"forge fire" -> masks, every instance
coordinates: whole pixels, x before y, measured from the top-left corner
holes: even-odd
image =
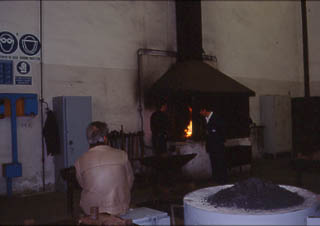
[[[185,136],[186,138],[190,138],[192,135],[192,121],[191,119],[187,127],[184,131],[185,132]]]

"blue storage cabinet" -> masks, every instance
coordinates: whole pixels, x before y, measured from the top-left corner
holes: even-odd
[[[61,169],[68,168],[74,166],[76,159],[80,157],[83,153],[87,151],[89,147],[86,137],[86,129],[88,125],[92,120],[92,102],[90,96],[59,96],[53,98],[53,111],[57,119],[59,129],[60,143],[60,147],[61,153],[54,156],[55,172],[55,183],[57,191],[66,191],[66,183],[61,177]]]

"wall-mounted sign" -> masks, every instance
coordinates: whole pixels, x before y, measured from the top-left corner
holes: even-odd
[[[13,62],[8,60],[0,60],[0,84],[11,85],[13,84]]]
[[[37,54],[39,51],[41,46],[40,43],[39,39],[35,36],[31,34],[26,34],[22,36],[19,41],[19,46],[22,52],[26,54],[27,55],[31,56]]]
[[[41,60],[39,52],[41,48],[41,44],[39,40],[36,35],[27,33],[28,34],[21,34],[21,36],[18,32],[14,32],[2,31],[0,29],[0,85],[32,85],[32,77],[30,74],[32,63],[31,65],[30,61],[39,61]]]
[[[19,39],[19,34],[14,35],[14,34],[6,31],[2,31],[1,33],[0,31],[0,59],[9,60],[18,60],[16,59],[25,60],[40,60],[40,56],[34,56],[39,53],[39,51],[41,48],[41,44],[39,40],[35,35],[31,34],[26,34],[22,35]],[[20,53],[21,52],[17,52],[18,46],[22,53],[23,53],[21,57]],[[18,53],[20,56],[16,55],[12,55]],[[1,55],[1,53],[3,54],[5,55]]]
[[[17,65],[16,68],[19,73],[24,75],[29,73],[30,71],[30,64],[28,62],[24,61],[20,61]]]
[[[18,43],[17,39],[12,33],[5,31],[4,32],[0,32],[0,52],[6,54],[10,54],[16,51],[17,47],[18,47]]]
[[[32,85],[32,77],[28,76],[16,76],[15,79],[15,84],[18,85]]]

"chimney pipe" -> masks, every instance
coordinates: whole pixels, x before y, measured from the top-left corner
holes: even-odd
[[[306,0],[301,0],[301,4],[302,22],[302,26],[303,44],[303,51],[304,69],[304,85],[305,97],[310,97],[309,70],[309,62],[308,43],[308,34],[307,19]]]
[[[177,43],[178,61],[191,60],[191,59],[196,60],[202,60],[203,51],[202,44],[202,33],[201,0],[187,1],[176,0],[176,19],[177,39]]]

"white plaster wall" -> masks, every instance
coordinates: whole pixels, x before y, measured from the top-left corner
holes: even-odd
[[[87,95],[92,96],[93,104],[93,120],[102,120],[108,122],[111,129],[120,130],[122,124],[125,132],[136,131],[140,129],[140,123],[137,108],[137,50],[141,48],[164,49],[172,50],[175,46],[175,25],[174,2],[170,1],[42,1],[43,7],[42,15],[43,78],[43,98],[52,108],[52,97],[64,95]],[[40,116],[33,118],[21,118],[18,122],[18,133],[19,147],[24,149],[19,156],[23,166],[23,177],[14,180],[14,192],[30,190],[38,190],[42,187],[41,168],[41,129]],[[40,1],[0,1],[0,10],[1,29],[13,32],[25,32],[39,34],[40,17],[39,19]],[[0,163],[5,163],[11,160],[11,147],[9,129],[10,123],[9,119],[2,119],[0,123],[0,130],[3,135],[0,139],[0,150],[9,150],[0,154]],[[28,87],[6,86],[1,86],[1,92],[33,92],[40,93],[40,63],[33,76],[33,85]],[[46,184],[54,183],[54,173],[52,157],[46,159]],[[5,193],[5,180],[1,177],[0,193]]]
[[[138,131],[140,125],[137,108],[137,49],[142,48],[167,49],[174,46],[175,41],[173,29],[174,19],[172,14],[174,3],[166,1],[72,1],[65,2],[57,1],[46,1],[44,13],[44,40],[45,44],[44,55],[45,96],[49,102],[52,96],[59,95],[89,95],[93,97],[93,120],[105,120],[112,129],[119,130],[122,124],[126,131]]]
[[[203,34],[203,45],[204,49],[208,54],[217,56],[218,62],[218,69],[232,77],[256,92],[256,97],[250,98],[250,113],[253,120],[258,123],[260,122],[259,111],[259,95],[268,94],[277,94],[298,96],[303,94],[303,70],[301,28],[300,1],[202,1],[202,8]]]
[[[43,1],[42,21],[43,73],[43,90],[44,98],[51,108],[52,97],[63,95],[91,95],[93,102],[93,120],[105,120],[112,129],[119,130],[122,124],[126,132],[140,130],[140,123],[137,108],[137,49],[144,48],[166,50],[176,50],[174,1]],[[207,54],[217,56],[219,69],[255,91],[257,95],[250,100],[250,111],[252,119],[259,124],[259,96],[266,94],[299,96],[303,95],[303,72],[300,1],[202,1],[203,39],[203,47]],[[23,165],[23,178],[14,179],[14,191],[25,189],[40,189],[42,185],[41,174],[41,133],[40,116],[33,118],[22,118],[18,120],[19,146],[22,150],[19,159]],[[39,34],[39,1],[0,1],[0,11],[1,29],[13,32]],[[172,63],[172,59],[163,58],[159,61],[154,58],[145,61],[143,75],[147,82],[155,80]],[[33,86],[0,86],[2,92],[29,92],[40,93],[40,66],[38,62],[33,62]],[[313,46],[317,46],[318,31],[310,31],[317,30],[317,15],[318,3],[308,2],[310,9],[309,16],[313,22],[310,22],[309,38]],[[0,124],[0,149],[7,150],[11,148],[8,119],[1,119]],[[311,53],[312,84],[317,83],[318,51]],[[46,158],[46,183],[53,182],[53,164],[51,158]],[[10,161],[11,155],[10,151],[1,151],[0,158],[1,164]],[[0,193],[5,193],[5,180],[0,178]],[[318,89],[313,85],[313,94]]]
[[[41,125],[40,114],[34,117],[17,117],[17,134],[18,160],[22,165],[22,177],[13,179],[13,192],[20,192],[24,190],[38,190],[42,189],[42,166]],[[7,31],[13,33],[18,38],[27,33],[35,35],[39,38],[40,32],[39,17],[40,13],[39,8],[39,2],[35,1],[28,2],[22,1],[0,1],[0,11],[1,31]],[[0,93],[36,93],[40,99],[40,60],[28,61],[31,66],[32,85],[0,85]],[[11,135],[11,125],[10,118],[0,119],[0,164],[12,162]],[[50,158],[45,157],[45,161],[48,162],[45,171],[48,185],[52,180],[54,175],[51,169],[50,162]],[[6,193],[6,181],[4,177],[0,177],[0,193]],[[22,52],[18,49],[11,55],[23,56]],[[13,60],[14,68],[19,60]],[[16,69],[13,75],[17,75]],[[2,166],[0,170],[2,176]],[[39,54],[35,56],[39,57]],[[40,105],[39,112],[40,113]]]

